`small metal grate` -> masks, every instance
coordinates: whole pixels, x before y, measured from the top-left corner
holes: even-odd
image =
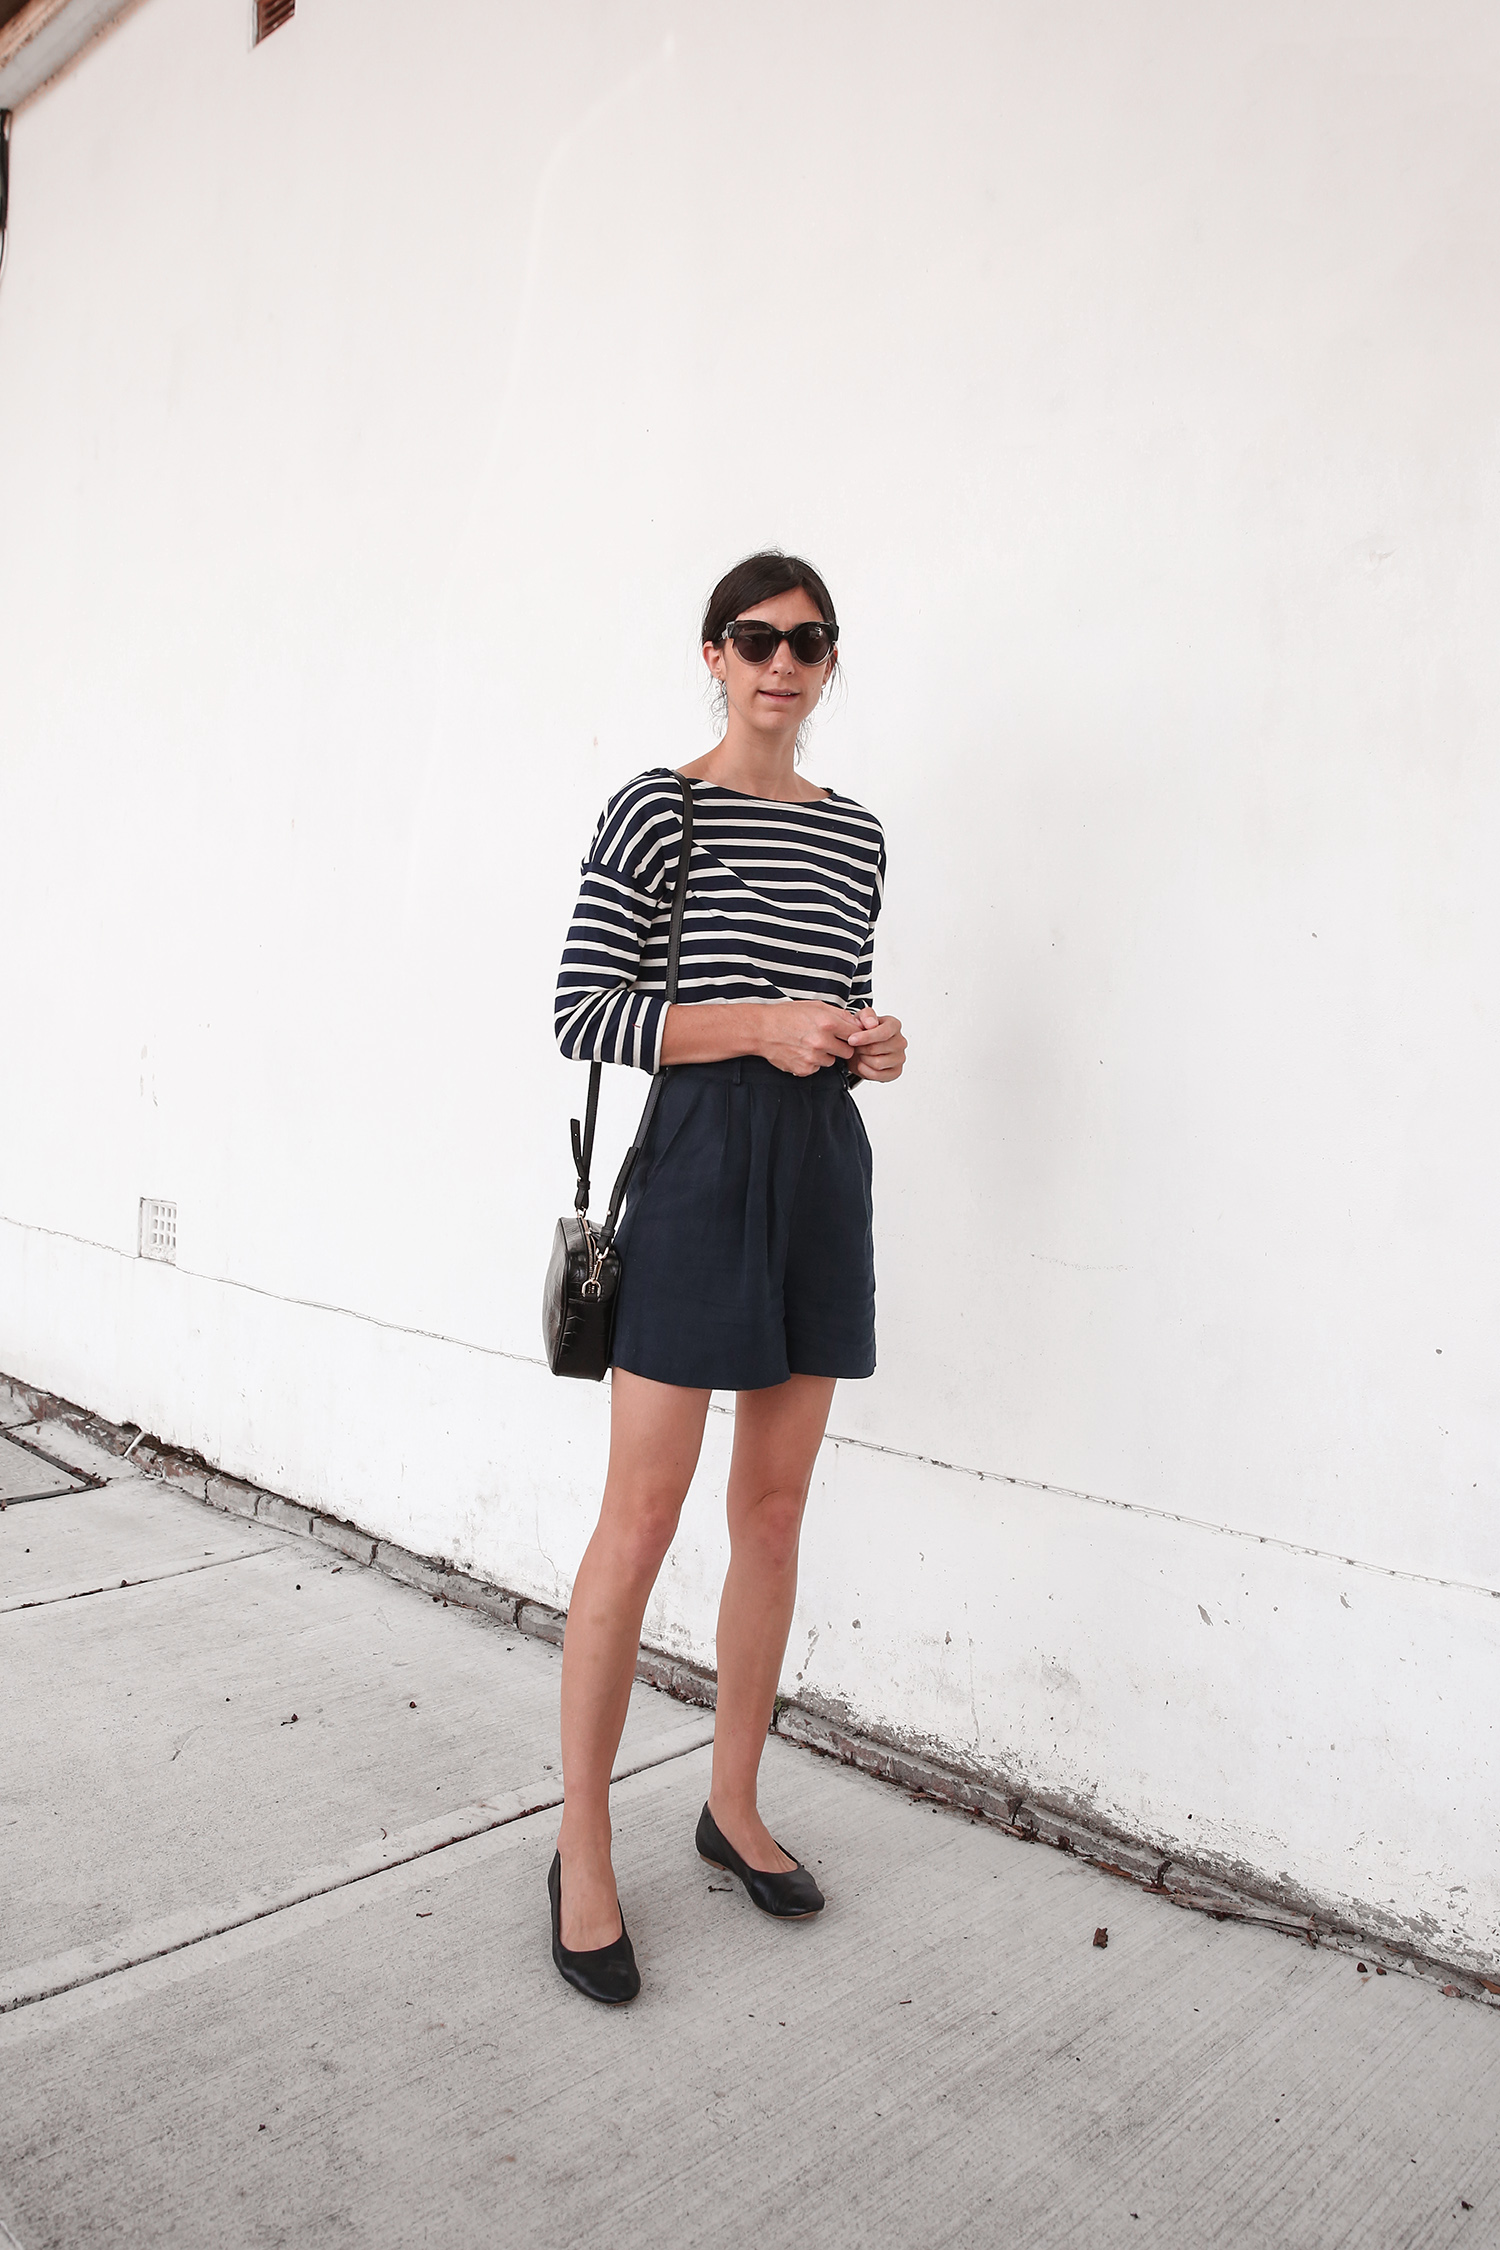
[[[256,45],[293,18],[295,10],[295,0],[256,0],[255,20],[256,24],[255,39]]]
[[[177,1205],[173,1202],[142,1197],[140,1201],[139,1236],[139,1256],[165,1263],[176,1263]]]

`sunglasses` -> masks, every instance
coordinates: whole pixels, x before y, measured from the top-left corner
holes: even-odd
[[[724,639],[732,641],[742,661],[754,666],[762,666],[771,660],[782,642],[787,643],[796,662],[806,667],[823,663],[837,646],[838,628],[835,621],[808,621],[786,630],[779,630],[768,622],[750,619],[735,619],[725,629]]]

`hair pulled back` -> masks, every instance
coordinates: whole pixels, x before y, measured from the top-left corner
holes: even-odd
[[[704,643],[722,644],[726,627],[746,610],[779,595],[802,589],[814,599],[825,622],[837,622],[831,595],[820,575],[803,559],[772,548],[744,558],[723,576],[710,594],[703,616],[701,638]]]

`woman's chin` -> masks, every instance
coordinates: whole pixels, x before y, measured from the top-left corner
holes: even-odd
[[[752,705],[750,715],[757,726],[767,731],[781,731],[800,724],[803,715],[801,699],[793,698],[784,701],[758,696]]]

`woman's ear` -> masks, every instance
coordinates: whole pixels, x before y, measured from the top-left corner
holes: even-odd
[[[701,645],[704,662],[713,676],[720,681],[725,680],[725,660],[722,646],[712,642],[706,642]]]

